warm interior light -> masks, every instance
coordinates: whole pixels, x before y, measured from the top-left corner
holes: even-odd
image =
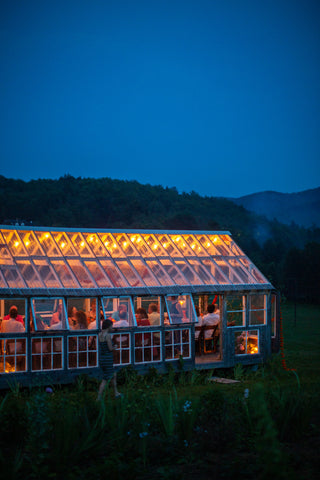
[[[208,241],[206,245],[208,247],[210,247],[210,243]]]
[[[126,247],[127,246],[127,242],[125,242],[127,241],[123,242],[123,247]]]
[[[167,243],[164,243],[163,246],[165,248],[167,248]]]
[[[141,238],[138,237],[137,242],[137,243],[141,242]]]
[[[30,242],[27,240],[26,242],[25,240],[25,245],[28,246],[29,246]]]
[[[93,242],[93,237],[91,237],[93,236],[89,237],[88,241],[89,239],[89,242]]]
[[[195,249],[195,244],[192,244],[191,247],[193,249]]]
[[[45,238],[49,238],[49,233],[46,233],[45,236]]]
[[[84,247],[85,245],[84,241],[83,240],[80,244],[81,247]]]
[[[60,246],[62,247],[60,248],[64,248],[66,245],[66,243],[65,242],[61,242]]]
[[[17,248],[19,246],[19,242],[17,240],[14,244],[15,247]]]
[[[215,244],[218,240],[218,237],[214,237],[213,241]]]
[[[109,242],[107,241],[105,241],[104,244],[106,247],[108,246]]]
[[[154,251],[155,250],[158,248],[158,244],[155,244],[153,247]]]
[[[117,245],[114,243],[112,247],[115,249],[117,248]]]
[[[135,237],[133,236],[130,238],[131,242],[134,242],[135,241]]]

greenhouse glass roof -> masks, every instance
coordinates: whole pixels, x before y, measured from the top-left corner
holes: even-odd
[[[92,295],[157,294],[165,293],[192,292],[196,293],[229,290],[258,289],[269,289],[273,287],[236,244],[228,232],[125,230],[101,230],[84,229],[83,230],[35,227],[15,227],[1,226],[0,231],[0,294],[57,295],[65,294],[80,295]]]

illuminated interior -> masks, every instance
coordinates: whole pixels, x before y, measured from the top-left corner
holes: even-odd
[[[220,285],[269,285],[269,283],[236,244],[229,233],[168,232],[118,231],[61,231],[54,229],[47,230],[5,227],[0,230],[0,288],[95,288],[116,288],[133,287],[148,288],[175,285],[197,286]]]

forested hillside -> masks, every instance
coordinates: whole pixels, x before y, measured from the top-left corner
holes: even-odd
[[[179,194],[175,188],[164,188],[160,186],[142,185],[135,181],[123,181],[108,179],[77,178],[67,175],[57,180],[40,179],[27,182],[0,177],[0,223],[29,222],[34,225],[43,226],[101,228],[138,228],[194,230],[228,230],[247,254],[276,287],[281,289],[286,295],[317,300],[319,296],[320,286],[320,228],[307,229],[293,225],[288,226],[254,214],[226,199],[211,197],[202,197],[194,192]]]

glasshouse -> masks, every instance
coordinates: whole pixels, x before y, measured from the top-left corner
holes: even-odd
[[[130,366],[144,374],[152,366],[165,373],[170,363],[175,368],[192,369],[231,367],[237,364],[258,364],[267,359],[278,340],[278,298],[275,289],[237,245],[229,232],[199,231],[120,230],[67,229],[35,227],[0,226],[0,387],[6,387],[14,380],[26,386],[45,381],[65,383],[82,373],[99,376],[98,336],[103,319],[111,319],[113,323],[114,363],[115,370]]]

